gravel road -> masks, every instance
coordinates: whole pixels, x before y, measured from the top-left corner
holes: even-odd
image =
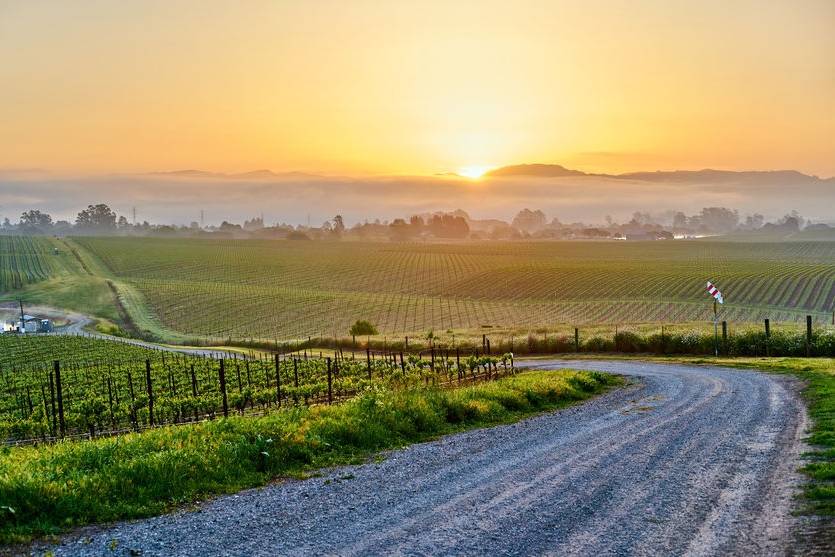
[[[161,344],[135,339],[88,331],[87,327],[94,322],[90,317],[78,314],[66,314],[70,324],[55,328],[54,335],[61,335],[84,336],[128,344],[149,349],[200,356],[220,358],[226,358],[230,357],[231,352],[217,349],[190,347],[183,347]],[[238,357],[247,357],[240,353]]]
[[[799,480],[796,470],[807,418],[790,379],[779,376],[721,368],[627,362],[539,361],[522,364],[542,368],[570,367],[610,371],[631,376],[634,384],[578,406],[511,425],[463,433],[388,453],[382,461],[329,470],[313,480],[283,482],[210,501],[194,510],[74,533],[52,549],[56,555],[308,555],[312,554],[503,555],[785,555],[796,520],[789,515]]]

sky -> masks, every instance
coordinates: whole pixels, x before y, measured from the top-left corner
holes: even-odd
[[[531,162],[557,163],[591,172],[623,172],[674,168],[795,169],[824,177],[835,176],[835,4],[832,0],[757,1],[599,0],[573,1],[277,1],[105,1],[41,2],[0,0],[0,170],[41,169],[61,175],[135,173],[193,168],[232,173],[262,168],[353,176],[428,175]]]

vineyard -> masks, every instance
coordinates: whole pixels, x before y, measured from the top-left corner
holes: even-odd
[[[25,337],[0,335],[0,439],[7,442],[62,437],[107,434],[143,429],[154,425],[187,423],[236,414],[262,414],[281,407],[327,403],[345,399],[375,385],[405,388],[421,385],[470,382],[480,378],[494,378],[512,371],[512,359],[507,354],[499,357],[447,349],[432,350],[423,357],[417,354],[336,351],[332,357],[316,357],[311,353],[223,358],[197,356],[152,350],[128,344],[86,337],[59,336]]]
[[[343,336],[355,319],[369,319],[385,334],[504,327],[533,328],[561,323],[570,324],[660,322],[670,323],[709,320],[712,311],[703,291],[706,279],[715,280],[727,295],[722,317],[730,321],[759,321],[766,317],[775,322],[801,321],[809,313],[819,322],[829,322],[835,301],[835,242],[762,243],[748,244],[709,241],[639,242],[507,242],[444,244],[417,244],[174,239],[78,238],[73,242],[103,263],[103,267],[130,290],[134,314],[149,313],[167,330],[213,339],[281,339]]]
[[[6,292],[19,289],[26,285],[46,279],[54,272],[52,249],[49,243],[39,238],[19,236],[0,236],[0,292]]]

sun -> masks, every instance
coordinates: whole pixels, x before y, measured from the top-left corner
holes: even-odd
[[[489,166],[475,165],[467,166],[460,168],[457,172],[458,175],[468,178],[473,179],[477,179],[481,178],[484,174],[494,167]]]

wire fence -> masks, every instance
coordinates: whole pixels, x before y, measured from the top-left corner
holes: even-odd
[[[70,437],[92,437],[140,430],[159,425],[192,423],[223,416],[264,414],[283,407],[332,403],[352,397],[366,388],[382,384],[395,388],[406,388],[421,385],[443,386],[497,378],[514,371],[511,355],[497,357],[474,350],[468,351],[432,348],[426,355],[367,350],[363,353],[338,351],[331,356],[315,356],[306,352],[299,354],[222,358],[161,352],[143,360],[120,360],[87,362],[55,360],[51,366],[36,365],[19,368],[0,369],[0,435],[6,443],[46,441]]]

